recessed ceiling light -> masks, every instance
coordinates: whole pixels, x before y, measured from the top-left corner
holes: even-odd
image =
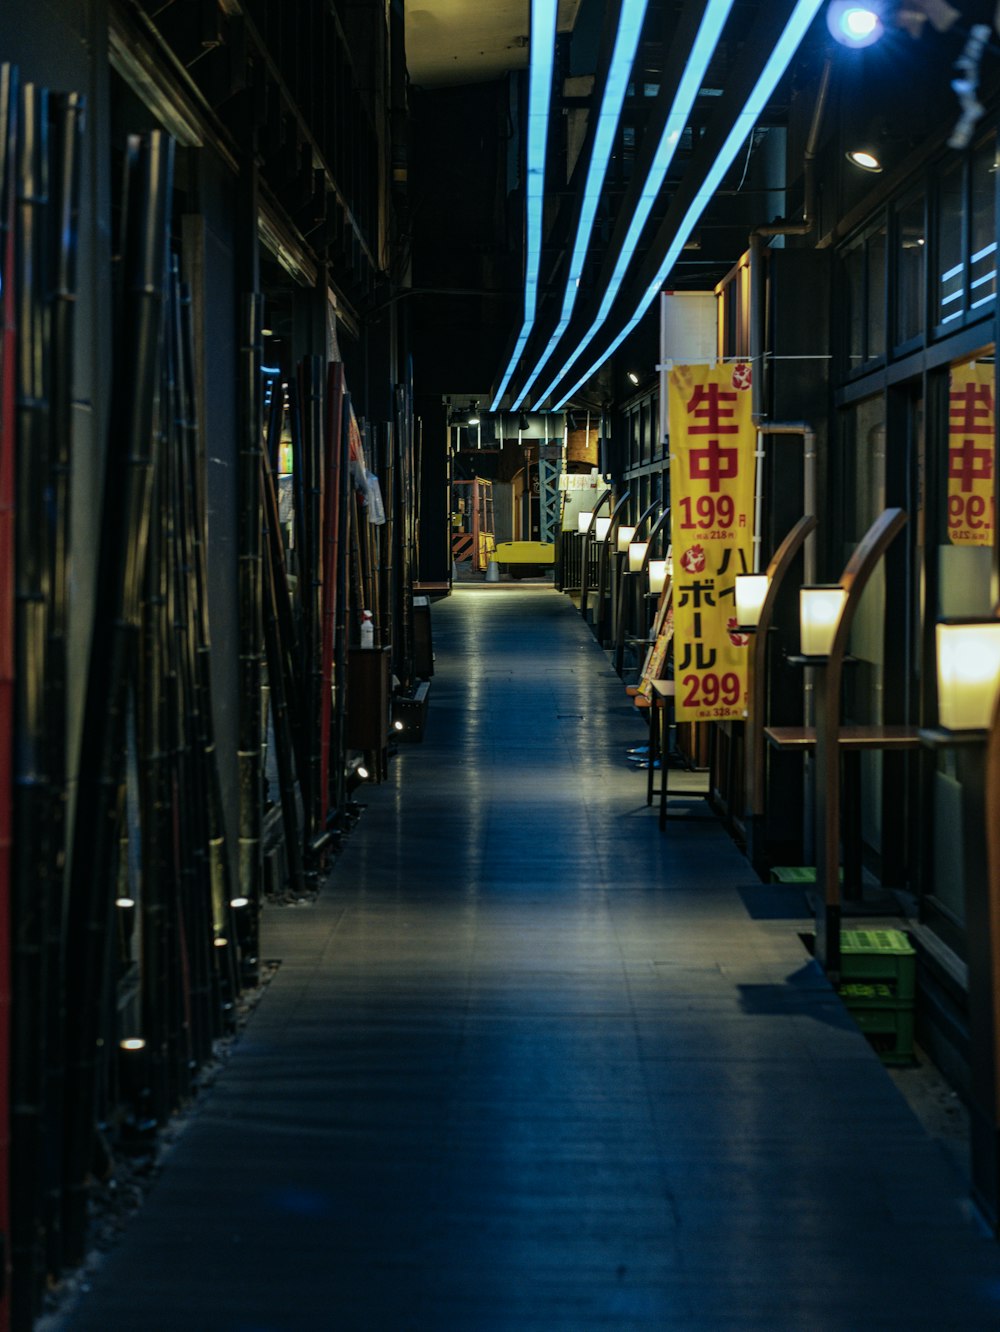
[[[877,156],[868,149],[855,149],[846,151],[847,160],[859,168],[872,173],[880,173],[883,169],[882,165]]]
[[[862,48],[874,44],[883,35],[884,27],[879,5],[857,3],[853,0],[833,0],[827,11],[827,24],[832,36],[841,44],[853,48]]]

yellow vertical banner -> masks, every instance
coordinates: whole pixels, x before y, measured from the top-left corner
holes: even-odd
[[[995,408],[994,403],[994,367],[992,362],[972,361],[950,367],[949,408],[947,526],[950,543],[958,545],[992,546],[994,534],[995,495],[994,474]]]
[[[752,569],[755,434],[751,406],[751,366],[741,362],[710,365],[676,366],[669,374],[668,410],[670,450],[671,532],[673,559],[675,708],[678,721],[701,721],[743,717],[746,699],[748,635],[737,632],[735,609],[735,576]]]

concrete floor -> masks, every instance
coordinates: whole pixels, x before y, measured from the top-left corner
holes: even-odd
[[[760,884],[714,819],[677,820],[662,836],[645,801],[645,776],[624,762],[625,748],[642,740],[642,725],[571,603],[550,588],[466,587],[433,610],[437,667],[424,743],[402,748],[315,905],[266,912],[265,951],[282,963],[223,1075],[173,1150],[149,1200],[72,1311],[54,1325],[79,1332],[299,1332],[543,1332],[608,1328],[709,1332],[1000,1329],[1000,1250],[979,1223],[948,1153],[921,1125],[800,943],[801,894]]]

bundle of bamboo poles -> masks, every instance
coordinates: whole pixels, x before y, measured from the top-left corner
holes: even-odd
[[[344,723],[347,638],[348,464],[343,366],[331,362],[324,375],[320,358],[306,358],[287,382],[287,398],[281,394],[277,376],[269,383],[267,439],[260,452],[264,524],[263,606],[268,696],[289,875],[288,889],[296,893],[323,868],[329,844],[339,828],[344,801]],[[286,426],[291,447],[295,575],[292,579],[281,529],[276,477],[280,440]]]
[[[0,1324],[26,1324],[39,1304],[46,1271],[60,1258],[61,1127],[65,1050],[65,1000],[62,985],[64,883],[67,831],[66,711],[67,563],[69,526],[73,321],[82,100],[75,96],[52,96],[33,84],[20,85],[9,66],[0,75],[0,172],[4,202],[2,418],[0,424],[3,598],[3,688],[0,768],[8,785],[0,795],[0,860],[0,1038],[4,1110],[10,1107],[11,1155],[3,1139],[3,1212],[10,1201],[9,1250],[17,1281],[5,1284]],[[8,1031],[7,995],[17,1022]]]
[[[249,938],[248,903],[231,887],[212,711],[203,461],[199,447],[189,295],[169,254],[174,144],[160,132],[128,141],[113,294],[114,372],[90,656],[88,661],[72,849],[68,855],[66,711],[73,316],[82,103],[75,96],[51,97],[0,69],[0,319],[0,1132],[0,1229],[11,1228],[12,1296],[0,1306],[0,1326],[28,1326],[39,1310],[44,1283],[86,1253],[88,1192],[118,1142],[159,1125],[190,1091],[194,1071],[231,1023]],[[9,994],[13,993],[18,1023],[9,1028]],[[1,1135],[10,1113],[13,1153]]]

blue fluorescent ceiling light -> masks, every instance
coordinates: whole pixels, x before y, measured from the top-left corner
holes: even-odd
[[[520,407],[543,366],[567,327],[572,315],[593,229],[594,222],[623,105],[649,0],[623,0],[618,27],[598,116],[575,241],[566,282],[560,319],[544,351],[512,406],[514,410]]]
[[[526,167],[526,228],[524,321],[509,362],[491,406],[493,412],[497,409],[533,327],[535,318],[541,252],[545,165],[551,92],[554,62],[558,0],[531,0],[531,32]]]
[[[753,128],[811,24],[824,0],[799,0],[792,13],[743,109],[739,114],[679,225],[664,258],[631,319],[601,355],[554,405],[557,410],[613,353],[634,329],[659,292],[697,222]]]
[[[648,174],[644,183],[614,268],[593,323],[545,390],[536,400],[535,407],[548,396],[602,326],[624,280],[627,269],[661,188],[721,35],[735,0],[709,0],[667,118]],[[547,357],[554,348],[554,340],[545,351]]]

